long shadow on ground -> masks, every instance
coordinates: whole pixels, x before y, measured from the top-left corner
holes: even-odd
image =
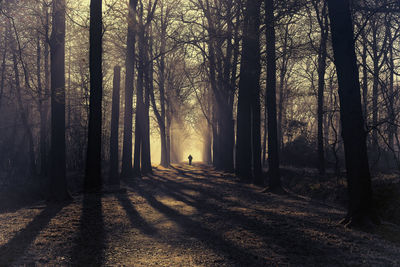
[[[106,246],[104,224],[102,212],[101,194],[84,194],[81,218],[80,221],[80,229],[77,237],[74,243],[76,244],[72,251],[71,262],[73,266],[101,266],[104,262],[104,253]]]
[[[143,179],[141,184],[133,185],[136,191],[148,200],[149,204],[159,211],[163,213],[180,225],[191,235],[197,238],[201,236],[201,240],[212,247],[216,251],[234,257],[236,262],[242,264],[252,262],[252,264],[259,264],[260,262],[255,255],[243,248],[232,243],[222,237],[224,231],[234,229],[243,229],[253,234],[262,240],[264,244],[274,244],[289,258],[286,260],[294,264],[304,263],[308,261],[312,263],[322,263],[325,259],[326,253],[340,255],[343,251],[333,246],[328,246],[319,241],[312,238],[305,233],[309,228],[314,229],[322,228],[320,224],[314,223],[295,216],[285,215],[272,212],[263,211],[263,215],[281,223],[280,225],[263,222],[256,218],[242,214],[243,213],[233,210],[228,210],[226,204],[228,201],[215,193],[208,192],[204,194],[202,189],[198,188],[199,195],[196,196],[192,195],[189,200],[187,195],[181,194],[180,190],[185,188],[186,184],[170,180],[167,178],[154,180],[154,176],[153,179]],[[195,208],[198,212],[201,220],[205,220],[204,214],[208,214],[207,220],[215,224],[223,225],[223,229],[210,229],[204,226],[201,222],[195,221],[162,203],[154,197],[154,192],[150,190],[155,188],[160,189],[161,194],[168,196]],[[243,206],[237,202],[231,202],[232,207],[239,207]],[[310,254],[315,254],[313,258],[306,257]],[[201,229],[201,231],[193,231],[193,229]],[[296,242],[292,242],[292,238],[296,238]],[[253,207],[242,207],[250,209]],[[224,251],[226,247],[229,251]],[[291,257],[296,260],[291,261]]]
[[[25,252],[34,241],[41,231],[46,228],[49,223],[67,203],[61,204],[49,204],[28,224],[25,228],[21,230],[6,244],[0,247],[0,263],[6,266],[10,265],[16,260],[23,256]]]
[[[183,215],[174,209],[157,200],[151,192],[138,185],[137,183],[130,184],[130,189],[144,197],[147,201],[154,209],[163,214],[168,218],[177,223],[185,232],[188,235],[202,241],[209,246],[215,251],[220,254],[224,254],[227,259],[232,259],[240,254],[240,259],[244,259],[239,264],[250,264],[253,266],[263,266],[262,262],[258,258],[258,256],[253,254],[238,246],[223,239],[221,233],[215,232],[207,228],[200,222],[191,219],[190,217]]]
[[[131,223],[132,227],[139,229],[141,232],[147,235],[152,236],[157,235],[158,231],[158,230],[146,221],[139,213],[134,206],[131,201],[128,197],[126,193],[121,193],[123,194],[115,194],[116,197],[119,202],[125,211]]]

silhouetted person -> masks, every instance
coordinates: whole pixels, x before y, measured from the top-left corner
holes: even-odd
[[[189,164],[190,165],[192,165],[192,161],[193,157],[190,155],[188,156]]]

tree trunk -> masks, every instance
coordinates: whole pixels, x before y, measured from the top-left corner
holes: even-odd
[[[46,142],[48,142],[48,138],[49,128],[48,124],[49,118],[49,112],[50,104],[49,106],[50,92],[50,82],[49,59],[49,53],[50,55],[49,48],[49,29],[50,25],[49,18],[49,9],[46,3],[43,3],[43,7],[45,10],[45,24],[44,41],[43,39],[44,47],[44,93],[43,110],[43,114],[45,117],[46,126],[45,127],[47,132],[46,138]],[[42,166],[42,171],[45,167],[45,171],[44,175],[47,176],[49,171],[49,166],[48,162],[46,162],[46,166]],[[48,144],[46,147],[46,156],[48,156]]]
[[[15,52],[13,54],[13,62],[15,77],[16,88],[16,92],[18,108],[20,110],[22,123],[25,129],[28,140],[29,162],[29,173],[32,177],[36,175],[36,168],[35,157],[33,135],[31,127],[29,124],[27,110],[26,112],[25,107],[22,101],[20,78],[17,58]]]
[[[134,76],[135,54],[135,40],[136,14],[137,0],[130,0],[129,3],[128,28],[127,39],[126,57],[125,60],[126,71],[125,82],[125,100],[124,123],[123,151],[122,162],[121,177],[126,178],[132,175],[132,135],[133,113],[133,98]]]
[[[362,70],[363,74],[362,81],[362,90],[363,110],[364,120],[367,124],[368,120],[368,75],[367,54],[367,42],[366,37],[364,31],[361,32],[363,44],[362,53]]]
[[[318,131],[317,135],[318,165],[319,175],[325,175],[325,162],[324,139],[324,128],[323,130],[324,122],[324,100],[325,78],[326,69],[327,47],[328,31],[327,27],[328,23],[326,17],[326,5],[324,1],[324,4],[320,19],[321,38],[320,43],[318,58],[318,98],[317,117]]]
[[[266,102],[268,114],[268,145],[269,185],[269,189],[274,192],[278,192],[282,191],[279,166],[279,151],[277,131],[276,97],[276,66],[275,37],[274,4],[273,0],[265,0],[266,24],[267,67],[266,74],[267,72],[266,94]]]
[[[144,42],[143,46],[144,70],[144,78],[145,82],[144,93],[145,93],[144,98],[143,128],[142,143],[141,168],[142,174],[147,174],[152,172],[150,148],[150,122],[149,118],[150,98],[150,91],[153,90],[153,63],[149,64],[150,61],[148,57],[148,52],[145,46],[146,40],[144,37]],[[147,46],[151,47],[152,45]]]
[[[372,123],[373,127],[372,132],[372,149],[374,157],[372,158],[378,158],[377,156],[379,147],[378,144],[378,129],[377,131],[378,123],[378,99],[379,73],[380,71],[379,64],[377,38],[377,26],[375,25],[373,26],[372,43],[373,65],[373,77],[372,100]]]
[[[166,128],[166,111],[165,106],[166,102],[165,93],[165,60],[166,40],[167,20],[167,16],[165,16],[161,26],[161,34],[160,39],[161,37],[160,51],[161,57],[160,55],[159,78],[159,82],[160,104],[160,118],[161,120],[159,124],[160,128],[161,148],[161,165],[164,167],[169,167],[170,164],[167,146],[167,142],[166,137],[167,139]],[[163,11],[163,6],[161,3],[161,7]]]
[[[66,172],[66,158],[65,135],[65,15],[66,9],[65,4],[65,0],[53,0],[53,21],[50,52],[51,58],[51,144],[50,171],[51,182],[50,193],[50,199],[60,201],[71,199],[67,189]]]
[[[332,41],[334,56],[338,79],[339,89],[340,109],[347,175],[348,190],[349,194],[348,213],[344,223],[350,223],[350,225],[361,226],[370,221],[378,222],[377,216],[373,210],[372,203],[372,192],[366,143],[366,133],[364,129],[364,122],[362,112],[360,90],[359,75],[356,60],[355,48],[352,21],[350,10],[349,0],[328,0],[329,14],[331,25]]]
[[[210,126],[207,126],[207,127],[206,131],[204,135],[203,152],[203,162],[206,164],[211,164],[212,162],[212,139]]]
[[[109,183],[119,185],[119,177],[118,172],[119,167],[118,154],[119,156],[118,149],[118,144],[119,144],[118,140],[119,118],[120,109],[119,105],[120,101],[120,75],[121,69],[119,66],[115,66],[114,69],[113,87],[112,104],[111,130],[110,139],[110,164],[109,179]]]
[[[89,114],[88,137],[88,143],[86,167],[85,180],[85,192],[97,191],[101,189],[102,184],[101,171],[101,146],[102,124],[102,0],[91,0],[90,9],[90,60],[89,64],[90,70],[90,93]]]
[[[137,87],[136,107],[135,122],[135,133],[134,156],[134,165],[133,170],[135,176],[141,176],[141,157],[143,152],[143,148],[142,144],[143,142],[144,126],[145,128],[144,121],[144,109],[145,109],[143,100],[144,90],[144,65],[145,61],[144,56],[144,34],[143,23],[140,23],[139,42],[138,41],[139,49],[139,57],[138,68]]]
[[[261,65],[254,63],[259,70],[256,74],[257,77],[254,78],[257,83],[254,88],[253,96],[252,113],[252,145],[253,167],[254,183],[258,185],[263,185],[264,183],[262,172],[261,153],[261,119],[260,96],[260,84],[259,84]],[[258,62],[260,62],[260,51],[258,51]]]
[[[259,90],[260,62],[260,46],[259,41],[260,9],[261,1],[255,0],[248,0],[246,4],[246,10],[244,26],[244,31],[240,73],[237,119],[237,132],[236,155],[236,174],[243,179],[250,182],[252,178],[252,163],[257,162],[256,169],[262,169],[257,163],[261,164],[261,141],[259,131],[259,115],[254,116],[257,111],[252,108],[253,105],[257,105],[256,95]],[[259,140],[253,140],[258,134]],[[252,155],[254,158],[254,162],[252,162]],[[254,148],[259,144],[259,148]],[[254,122],[258,119],[258,123]],[[256,157],[260,157],[259,161]]]
[[[214,98],[213,104],[212,123],[213,123],[212,132],[212,153],[213,167],[217,168],[219,165],[219,153],[218,149],[219,147],[218,128],[216,114],[216,110],[217,108],[215,103],[215,99]]]
[[[388,117],[389,121],[388,132],[388,143],[391,149],[395,148],[394,147],[394,137],[395,133],[397,130],[396,121],[395,123],[396,118],[396,114],[394,106],[394,67],[395,69],[394,60],[393,45],[388,46],[389,52],[388,59],[389,72],[388,101],[389,101],[387,109]],[[389,21],[386,27],[386,28],[388,39],[389,44],[393,44],[393,38],[391,31],[390,25]]]
[[[5,34],[4,42],[4,46],[2,56],[1,73],[0,78],[1,76],[0,87],[0,108],[4,91],[6,68],[7,50],[7,35],[9,34],[8,30]]]
[[[40,147],[40,173],[42,176],[46,176],[47,170],[47,115],[44,107],[47,103],[46,102],[46,94],[43,89],[41,78],[41,62],[42,56],[41,51],[40,32],[38,32],[37,41],[37,71],[36,75],[37,77],[38,99],[38,106],[40,118],[40,135],[39,139]]]

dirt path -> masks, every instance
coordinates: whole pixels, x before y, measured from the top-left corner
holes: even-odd
[[[336,224],[344,214],[342,210],[310,202],[294,195],[282,196],[259,193],[260,189],[252,186],[236,183],[235,178],[202,165],[193,166],[177,165],[172,169],[155,169],[154,175],[126,183],[127,192],[77,197],[73,202],[62,205],[38,205],[0,214],[0,266],[29,264],[44,265],[63,265],[96,266],[102,265],[135,266],[264,266],[268,265],[313,266],[349,265],[354,266],[400,266],[400,244],[387,241],[376,234],[368,234],[344,228]]]

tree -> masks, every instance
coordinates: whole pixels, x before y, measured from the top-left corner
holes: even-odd
[[[165,78],[166,74],[165,67],[165,63],[167,39],[167,30],[170,23],[170,13],[172,9],[171,7],[167,5],[164,13],[164,8],[165,4],[161,2],[160,7],[161,8],[160,13],[160,25],[158,26],[160,33],[160,47],[158,65],[158,78],[159,100],[159,104],[160,108],[157,108],[157,106],[154,94],[154,90],[150,91],[153,110],[157,120],[158,125],[160,130],[161,148],[161,160],[160,165],[164,167],[170,167],[170,158],[169,154],[167,141],[166,122],[166,105],[165,82]],[[152,52],[149,56],[153,57]]]
[[[274,4],[273,0],[265,0],[265,10],[266,18],[265,22],[266,26],[266,47],[267,67],[266,97],[265,101],[267,106],[268,126],[268,164],[269,168],[268,172],[269,178],[269,189],[273,192],[281,192],[282,190],[279,167],[279,151],[277,129],[276,99],[276,66],[275,37],[274,14]]]
[[[88,138],[88,143],[86,167],[85,178],[85,191],[87,192],[99,190],[102,186],[101,171],[101,152],[102,118],[102,0],[91,0],[90,9],[90,53],[89,57],[90,71],[90,94],[89,115]]]
[[[53,7],[52,30],[50,44],[51,66],[51,159],[50,176],[51,180],[50,185],[50,199],[59,201],[66,200],[70,198],[67,188],[66,175],[66,163],[65,140],[65,0],[53,0]]]
[[[328,0],[328,5],[331,28],[333,50],[338,79],[341,121],[342,127],[342,134],[344,145],[349,199],[347,215],[343,222],[347,225],[352,226],[363,226],[371,222],[378,223],[379,221],[373,209],[373,204],[371,182],[366,143],[366,133],[364,129],[364,121],[362,112],[360,90],[359,75],[357,66],[352,21],[349,0]]]
[[[196,46],[203,52],[204,62],[207,66],[210,86],[212,90],[214,98],[213,103],[213,116],[212,120],[213,126],[213,165],[218,169],[229,171],[234,171],[234,150],[235,144],[233,110],[236,89],[238,57],[240,53],[239,46],[240,38],[239,38],[241,7],[240,1],[232,0],[217,1],[201,0],[197,0],[198,7],[203,13],[205,18],[202,23],[204,38],[206,41],[207,51],[198,42]],[[195,25],[198,25],[195,20]],[[196,35],[195,39],[199,38]]]
[[[43,53],[44,61],[44,89],[42,93],[38,88],[39,106],[40,114],[40,159],[41,166],[40,171],[42,176],[47,176],[48,172],[48,163],[47,159],[48,155],[48,147],[47,143],[48,129],[47,123],[48,124],[49,95],[49,85],[50,81],[49,76],[49,45],[48,41],[49,37],[49,8],[47,3],[43,2],[43,12],[45,17],[43,26],[44,30],[43,34],[44,54]],[[37,67],[38,69],[38,86],[39,88],[40,80],[40,50],[41,52],[39,38],[37,47],[38,57]]]
[[[324,139],[324,130],[323,126],[324,114],[324,100],[325,78],[326,68],[327,50],[328,32],[329,28],[326,1],[323,1],[321,8],[320,5],[321,5],[320,0],[315,0],[317,1],[312,1],[316,14],[317,21],[320,29],[320,41],[319,46],[317,50],[318,54],[318,64],[317,68],[318,74],[318,82],[317,105],[317,122],[318,126],[317,135],[318,165],[319,173],[324,176],[325,172],[325,162]]]
[[[133,111],[132,107],[133,103],[134,71],[135,61],[135,54],[136,16],[137,0],[130,0],[129,2],[128,25],[127,42],[125,64],[126,71],[125,82],[125,101],[124,124],[123,150],[122,163],[121,177],[125,178],[129,177],[132,173],[132,131]]]
[[[115,66],[114,69],[113,90],[112,99],[112,111],[111,124],[110,147],[110,166],[109,179],[109,183],[119,185],[119,176],[118,171],[119,167],[118,154],[118,140],[119,118],[119,114],[120,106],[119,108],[120,96],[120,73],[121,69],[119,66]]]
[[[237,120],[236,164],[236,174],[246,180],[251,180],[253,176],[252,169],[252,164],[254,169],[255,182],[262,185],[261,172],[261,148],[260,125],[260,102],[259,98],[260,84],[259,84],[261,65],[260,64],[260,38],[259,34],[260,18],[260,11],[261,1],[257,0],[248,0],[246,4],[245,19],[243,27],[243,44],[241,60],[239,90]]]
[[[148,84],[146,81],[146,75],[148,75],[148,68],[149,64],[148,55],[148,37],[146,34],[154,15],[155,10],[158,1],[156,0],[153,5],[150,1],[148,8],[147,16],[144,18],[143,5],[142,1],[140,4],[139,24],[138,39],[139,53],[137,85],[137,94],[136,99],[137,103],[136,107],[135,128],[134,164],[133,169],[134,174],[138,176],[152,172],[150,153],[150,143],[149,120],[150,92]]]

